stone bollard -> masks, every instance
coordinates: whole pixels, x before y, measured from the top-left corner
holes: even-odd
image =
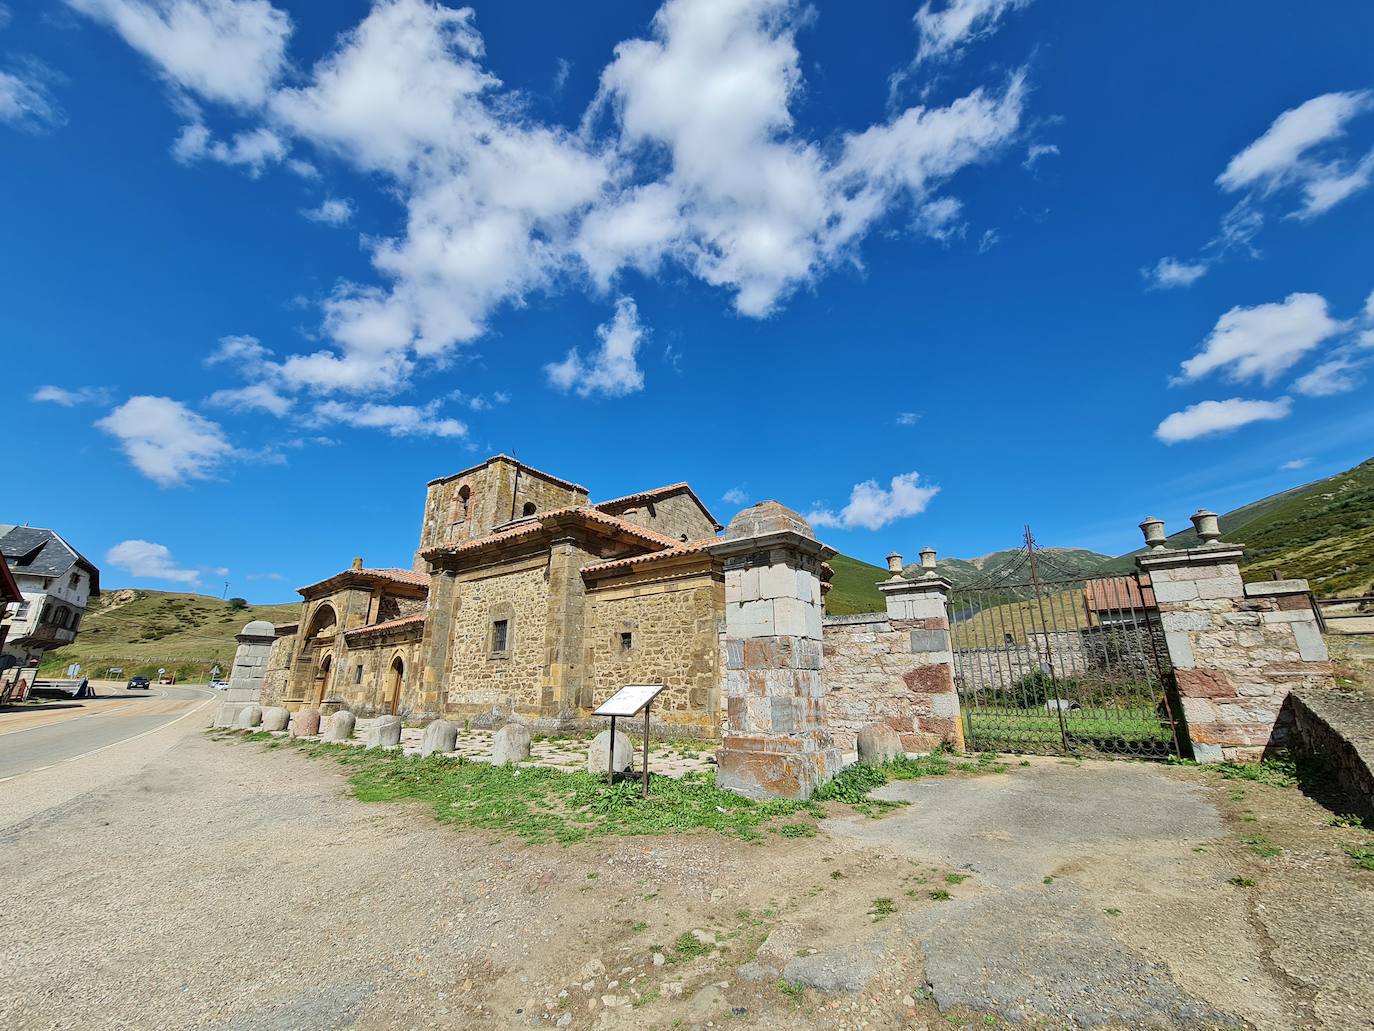
[[[240,708],[235,718],[234,725],[235,729],[251,729],[255,727],[261,722],[262,714],[261,707],[255,704],[250,704]]]
[[[289,711],[283,707],[268,707],[263,710],[262,715],[261,729],[265,731],[274,732],[285,730],[288,725],[290,717]]]
[[[318,735],[320,728],[320,714],[318,710],[312,708],[297,711],[290,722],[290,732],[292,737],[298,738]]]
[[[610,767],[609,761],[610,733],[609,729],[597,735],[590,744],[587,755],[587,768],[590,773],[605,775]],[[624,772],[630,768],[635,747],[635,743],[630,736],[618,727],[615,739],[614,772]]]
[[[857,738],[858,762],[867,765],[880,765],[904,753],[900,737],[894,729],[886,724],[875,723],[864,726],[858,733]]]
[[[341,743],[349,741],[353,735],[356,723],[356,717],[348,710],[340,710],[324,721],[323,740],[332,743]]]
[[[510,723],[503,727],[494,735],[492,749],[492,764],[499,766],[509,763],[517,764],[530,758],[531,736],[528,728],[518,723]]]
[[[235,726],[236,719],[241,707],[237,705],[232,705],[222,702],[217,708],[212,724],[215,728],[231,728]]]
[[[443,719],[435,719],[425,727],[421,747],[420,756],[426,756],[439,752],[451,752],[455,750],[458,729],[456,724],[451,721]]]
[[[400,716],[388,715],[376,718],[368,731],[366,742],[366,748],[382,748],[395,747],[399,745],[402,727]]]

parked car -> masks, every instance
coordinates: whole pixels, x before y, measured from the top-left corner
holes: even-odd
[[[211,689],[218,690],[227,690],[229,687],[229,682],[221,679],[211,680],[208,685]]]
[[[126,689],[150,689],[150,681],[148,677],[144,676],[134,676],[129,679]]]

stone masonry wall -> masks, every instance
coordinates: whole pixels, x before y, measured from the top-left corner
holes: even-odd
[[[618,511],[618,518],[650,529],[676,539],[685,536],[687,540],[697,540],[715,535],[715,528],[690,497],[683,493],[651,503],[647,502]]]
[[[413,705],[412,688],[418,680],[420,643],[418,631],[410,640],[384,636],[373,636],[351,645],[343,664],[335,672],[332,697],[342,699],[351,713],[364,718],[390,712],[391,666],[393,660],[399,656],[404,666],[403,684],[398,712],[402,716],[411,716]]]
[[[1241,551],[1224,545],[1212,551],[1204,547],[1185,552],[1151,552],[1138,561],[1150,574],[1194,757],[1201,761],[1258,759],[1268,748],[1288,744],[1290,721],[1279,718],[1290,691],[1300,687],[1327,687],[1332,685],[1332,669],[1308,599],[1306,581],[1272,581],[1244,584],[1237,564]]]
[[[584,644],[586,652],[585,668],[591,673],[593,708],[628,683],[665,684],[666,688],[655,703],[654,715],[667,722],[693,725],[710,737],[720,733],[718,626],[724,611],[724,585],[708,572],[660,582],[647,580],[588,592]],[[631,633],[631,650],[623,650],[621,634]]]
[[[958,704],[949,663],[948,629],[925,620],[892,620],[882,613],[827,618],[823,629],[828,723],[837,747],[852,752],[859,729],[871,723],[886,723],[900,735],[903,750],[925,752],[944,742],[961,749],[963,740]]]
[[[540,557],[459,579],[450,627],[451,639],[445,713],[462,716],[498,711],[538,715],[545,664],[545,634],[548,608],[547,563]],[[492,621],[503,618],[509,621],[510,647],[505,655],[494,655],[490,648]]]
[[[1295,748],[1324,767],[1337,781],[1348,796],[1351,810],[1367,820],[1374,820],[1374,709],[1367,696],[1342,691],[1317,688],[1301,688],[1290,695],[1288,706]]]
[[[262,706],[280,706],[286,704],[287,690],[296,641],[295,633],[277,637],[270,650],[262,690]]]

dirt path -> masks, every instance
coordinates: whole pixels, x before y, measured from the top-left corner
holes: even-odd
[[[672,838],[614,838],[575,847],[537,846],[439,826],[416,808],[348,799],[339,766],[294,752],[191,736],[131,778],[70,800],[0,831],[10,881],[0,939],[0,1025],[7,1028],[186,1027],[222,1028],[569,1027],[935,1028],[993,1026],[1021,1014],[1029,1025],[1369,1027],[1357,1004],[1374,984],[1357,944],[1370,925],[1374,875],[1351,870],[1340,845],[1354,830],[1325,827],[1328,814],[1296,792],[1246,784],[1242,792],[1211,774],[1128,764],[1060,766],[1051,760],[982,779],[951,777],[905,785],[917,804],[881,819],[836,818],[817,837],[748,843],[711,834]],[[1253,827],[1242,814],[1263,810],[1259,825],[1282,851],[1263,859],[1238,840]],[[1252,890],[1226,881],[1245,872],[1258,883]]]

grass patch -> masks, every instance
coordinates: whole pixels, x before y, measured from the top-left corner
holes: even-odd
[[[891,898],[882,897],[874,899],[871,907],[867,915],[873,916],[873,921],[877,922],[897,912],[897,907]]]
[[[957,885],[968,879],[972,875],[955,873],[947,873],[944,878],[946,882],[953,885]]]
[[[1252,879],[1244,876],[1237,875],[1229,878],[1229,883],[1235,886],[1248,888],[1256,886],[1256,882]]]
[[[803,999],[805,992],[805,986],[801,983],[783,979],[778,981],[778,988],[781,993],[795,1003],[800,1003]]]
[[[817,833],[817,827],[813,824],[800,823],[783,825],[775,829],[777,834],[785,838],[792,838],[815,837]]]
[[[603,777],[583,771],[570,772],[534,766],[495,766],[459,758],[407,756],[393,752],[319,743],[296,743],[308,756],[331,759],[348,768],[353,796],[364,802],[411,801],[430,805],[437,820],[453,825],[515,834],[532,844],[553,841],[568,844],[606,835],[631,835],[715,831],[748,840],[762,840],[761,827],[774,819],[824,813],[816,804],[784,800],[757,802],[716,788],[714,771],[693,772],[680,779],[652,776],[649,799],[642,798],[639,779],[607,785]],[[267,734],[237,735],[238,740],[264,740]]]
[[[944,889],[936,889],[928,892],[928,897],[934,901],[946,901],[952,898],[951,893]]]
[[[1347,850],[1347,855],[1351,857],[1356,867],[1365,870],[1374,871],[1374,848],[1355,848]]]
[[[1265,858],[1271,858],[1280,854],[1282,850],[1268,841],[1262,836],[1254,836],[1243,839],[1244,844],[1256,855]]]
[[[710,948],[689,932],[684,932],[675,941],[673,947],[674,958],[680,961],[689,961],[708,954]]]
[[[1331,818],[1328,822],[1328,826],[1348,828],[1365,829],[1367,824],[1364,819],[1358,815],[1354,814],[1340,814]]]
[[[1172,744],[1173,734],[1168,724],[1162,721],[1152,707],[1128,708],[1085,708],[1063,713],[1064,724],[1061,729],[1060,714],[1042,708],[979,705],[965,711],[966,734],[971,745],[982,748],[999,747],[1013,752],[1049,748],[1060,750],[1066,732],[1070,747],[1083,746],[1089,748],[1126,743],[1156,751]]]

